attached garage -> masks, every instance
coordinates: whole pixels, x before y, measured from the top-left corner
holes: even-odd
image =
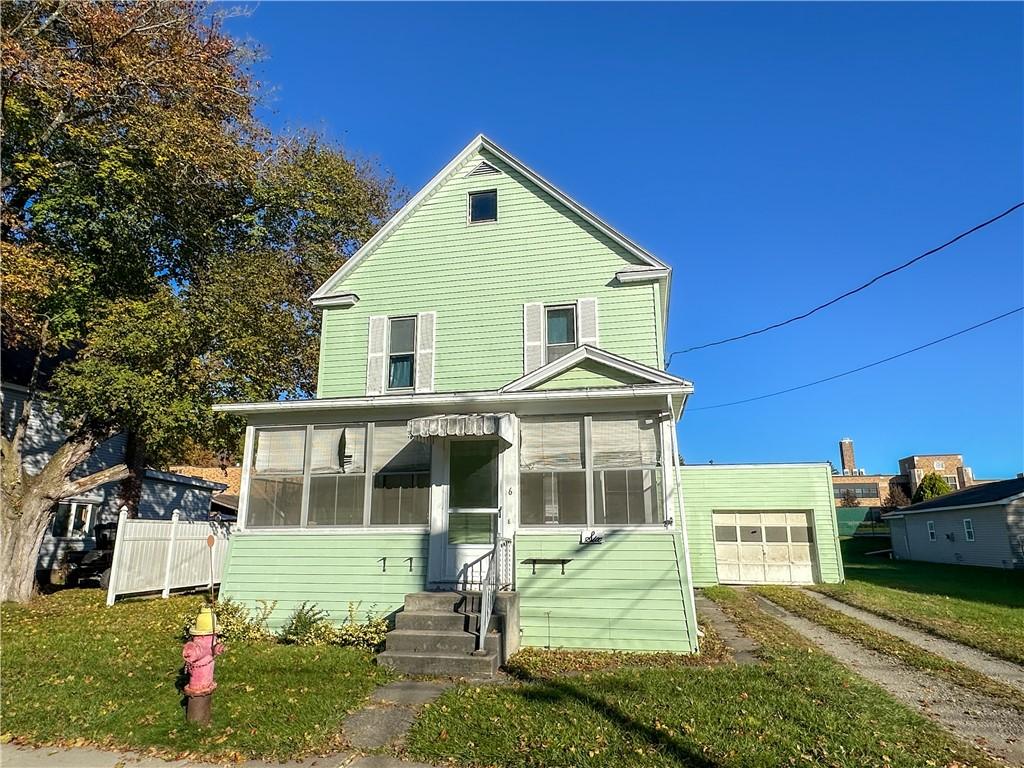
[[[800,464],[686,465],[681,468],[685,521],[694,585],[698,587],[719,584],[805,584],[842,582],[843,574],[830,467],[827,463]]]
[[[811,510],[745,511],[724,511],[714,510],[713,515],[716,563],[719,582],[741,584],[773,583],[778,584],[814,584],[813,515]]]

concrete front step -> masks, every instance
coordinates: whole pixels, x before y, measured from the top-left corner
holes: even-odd
[[[485,655],[477,656],[464,653],[443,653],[437,652],[429,654],[405,651],[386,650],[377,656],[377,663],[403,674],[448,677],[485,678],[496,676],[499,665],[498,654],[493,650],[488,650]]]
[[[468,617],[464,614],[452,612],[431,612],[423,611],[411,612],[407,610],[397,612],[395,619],[396,629],[403,630],[442,631],[462,632],[468,630]]]
[[[406,612],[451,612],[460,610],[465,601],[464,595],[456,592],[418,592],[405,595],[404,607]]]
[[[387,634],[386,643],[386,650],[400,652],[431,653],[435,652],[448,653],[462,653],[469,654],[476,648],[476,635],[461,631],[445,631],[396,629]]]

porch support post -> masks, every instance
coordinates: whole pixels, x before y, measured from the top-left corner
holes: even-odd
[[[239,506],[236,524],[239,530],[244,530],[246,525],[250,478],[252,469],[253,454],[255,449],[255,428],[250,425],[245,428],[245,437],[243,449],[243,456],[239,495]]]
[[[689,640],[695,652],[699,652],[699,644],[697,632],[697,622],[691,562],[686,521],[685,503],[679,466],[679,450],[676,423],[671,396],[667,396],[669,437],[669,443],[671,450],[671,465],[673,484],[673,494],[676,498],[679,515],[678,525],[682,547],[683,572],[679,575],[685,575],[684,596],[684,608]]]

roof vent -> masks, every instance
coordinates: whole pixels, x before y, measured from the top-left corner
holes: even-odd
[[[467,174],[468,177],[496,174],[501,173],[498,169],[485,161],[483,161]]]

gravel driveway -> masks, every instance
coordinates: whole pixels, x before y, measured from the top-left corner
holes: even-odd
[[[830,631],[813,622],[790,613],[759,595],[756,600],[762,608],[861,676],[879,685],[899,700],[938,723],[960,739],[975,744],[986,751],[1015,765],[1024,765],[1024,718],[1003,703],[935,678],[897,662]]]

